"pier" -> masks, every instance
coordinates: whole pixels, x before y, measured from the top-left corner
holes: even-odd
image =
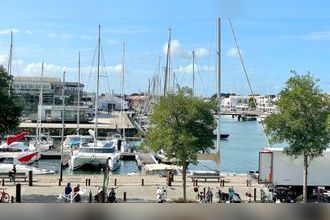
[[[114,112],[110,114],[104,112],[100,112],[98,120],[98,131],[101,136],[105,136],[109,132],[121,132],[125,127],[126,134],[129,136],[134,135],[137,131],[126,113],[122,114],[119,112]],[[41,128],[52,136],[60,137],[63,125],[60,123],[56,123],[44,122],[41,124]],[[34,131],[37,126],[37,122],[29,122],[23,122],[18,126],[22,130],[27,130],[31,133],[35,132]],[[94,121],[87,123],[83,123],[79,124],[80,132],[82,134],[88,134],[88,129],[94,129],[95,127]],[[65,123],[64,126],[65,131],[65,135],[74,134],[77,127],[77,123]]]
[[[259,117],[261,114],[261,112],[257,111],[230,111],[226,110],[221,112],[221,115],[231,115],[233,119],[234,118],[236,117],[238,120],[239,121],[255,121],[257,117]]]

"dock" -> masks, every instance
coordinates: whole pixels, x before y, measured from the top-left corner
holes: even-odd
[[[149,153],[133,152],[126,152],[121,154],[121,160],[136,160],[137,164],[139,169],[142,169],[143,166],[147,164],[156,164],[157,162],[155,158]]]
[[[45,152],[41,152],[41,159],[61,159],[61,152],[57,150],[49,150]],[[64,166],[68,166],[69,164],[70,159],[70,155],[68,153],[64,153],[63,156],[63,164]]]

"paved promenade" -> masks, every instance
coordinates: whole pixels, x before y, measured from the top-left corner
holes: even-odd
[[[82,202],[88,202],[89,194],[91,190],[93,197],[97,192],[98,186],[102,186],[103,175],[64,175],[62,186],[58,186],[58,175],[35,175],[34,178],[33,186],[28,186],[28,182],[22,182],[22,202],[53,203],[63,202],[58,197],[60,193],[64,195],[64,188],[67,182],[70,182],[73,188],[78,184],[80,184],[82,189],[87,192],[82,197]],[[110,177],[110,187],[114,186],[114,179],[117,179],[116,191],[119,202],[122,202],[124,192],[127,192],[127,202],[156,202],[156,193],[157,186],[166,186],[166,179],[158,176],[135,176],[117,175]],[[254,180],[252,180],[252,186],[247,188],[246,184],[247,176],[227,176],[225,179],[225,187],[221,187],[224,192],[228,192],[228,187],[233,187],[236,192],[240,194],[241,198],[245,201],[249,200],[245,195],[246,191],[253,195],[254,188],[257,188],[257,200],[260,200],[260,185]],[[174,176],[174,181],[171,187],[167,187],[168,200],[176,199],[182,197],[182,176]],[[194,200],[197,194],[193,190],[194,188],[190,178],[187,178],[187,196],[189,200]],[[213,193],[215,194],[220,185],[218,182],[199,182],[199,188],[202,192],[203,187],[211,187],[214,189]],[[7,191],[10,195],[15,197],[16,189],[14,184],[10,182],[5,182]],[[91,179],[91,185],[86,187],[85,182],[86,178]],[[142,186],[142,179],[144,179],[144,186]],[[214,202],[218,199],[214,197]]]

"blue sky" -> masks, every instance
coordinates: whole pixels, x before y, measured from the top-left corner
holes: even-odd
[[[90,73],[97,41],[97,27],[100,22],[102,29],[102,42],[105,64],[108,74],[108,80],[103,76],[101,80],[101,92],[119,91],[120,81],[121,48],[124,41],[126,45],[126,66],[127,73],[125,85],[128,93],[147,90],[148,80],[154,74],[160,55],[163,67],[165,62],[164,48],[168,38],[168,27],[172,26],[173,42],[172,71],[176,72],[177,79],[181,85],[192,85],[191,50],[197,51],[198,74],[196,74],[196,92],[201,95],[209,95],[215,93],[215,65],[217,16],[223,16],[222,41],[222,92],[249,93],[239,60],[235,51],[233,38],[228,25],[227,16],[232,17],[232,21],[248,72],[256,93],[278,93],[286,80],[291,76],[290,70],[294,69],[301,73],[311,71],[320,81],[320,87],[330,93],[330,18],[326,16],[330,4],[325,2],[321,4],[301,1],[277,1],[264,3],[260,1],[250,1],[248,5],[240,1],[219,1],[215,0],[205,1],[179,1],[169,0],[165,1],[145,0],[135,1],[131,0],[113,1],[102,0],[96,1],[61,0],[53,1],[28,0],[24,1],[13,0],[0,3],[4,9],[0,15],[0,63],[6,65],[9,51],[9,30],[14,30],[14,58],[13,75],[39,75],[43,59],[46,63],[45,75],[61,77],[64,70],[68,73],[66,78],[71,81],[76,79],[77,53],[81,50],[82,78],[88,90],[93,91],[95,72]]]

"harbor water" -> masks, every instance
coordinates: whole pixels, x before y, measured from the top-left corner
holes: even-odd
[[[220,169],[221,172],[232,173],[246,173],[250,170],[258,170],[258,153],[262,148],[267,146],[267,141],[262,129],[262,126],[256,121],[237,122],[237,119],[233,119],[229,116],[222,116],[221,121],[221,132],[230,134],[228,140],[221,140],[220,144],[221,146],[221,162],[219,167],[214,161],[199,161],[198,165],[189,164],[189,170],[216,170]],[[121,167],[117,170],[112,173],[114,174],[138,174],[139,172],[137,165],[135,161],[122,161]],[[32,165],[40,168],[44,168],[58,171],[60,162],[59,160],[48,160],[41,160]],[[78,170],[73,172],[76,174],[100,173],[103,171],[87,170]],[[66,173],[72,173],[67,167],[64,171]]]

